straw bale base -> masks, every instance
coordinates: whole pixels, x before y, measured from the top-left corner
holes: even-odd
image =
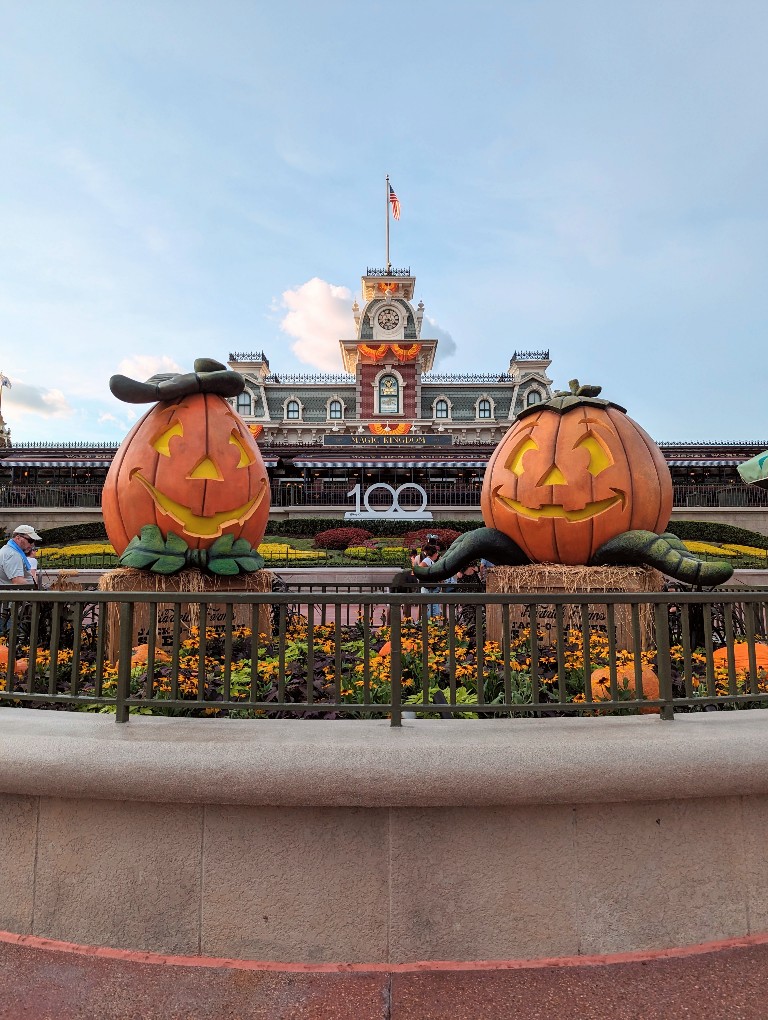
[[[183,570],[173,575],[159,575],[146,571],[130,568],[118,568],[102,574],[98,586],[101,591],[138,593],[187,592],[202,595],[206,593],[233,592],[232,613],[233,626],[251,626],[251,607],[238,602],[237,593],[268,592],[272,590],[273,573],[263,570],[234,577],[218,577],[193,569]],[[170,604],[158,604],[156,638],[158,648],[172,646],[174,605]],[[149,634],[149,605],[136,601],[134,612],[132,646],[148,643]],[[110,604],[107,614],[107,658],[116,662],[119,646],[119,605]],[[191,602],[181,604],[181,641],[189,636],[190,629],[199,625],[200,615],[199,604]],[[206,624],[209,629],[224,630],[226,615],[226,603],[218,603],[207,606]],[[260,633],[271,635],[270,604],[258,607],[258,628]]]
[[[486,584],[486,592],[497,594],[534,594],[633,593],[660,592],[663,588],[663,574],[650,567],[598,566],[594,567],[553,564],[532,564],[523,566],[500,566],[489,569]],[[615,606],[614,615],[617,647],[634,651],[631,608],[627,606]],[[554,644],[556,640],[555,615],[554,605],[539,605],[537,624],[544,637],[544,644]],[[652,607],[639,605],[641,650],[654,646],[654,624]],[[503,639],[502,605],[487,605],[487,639],[500,643]],[[606,606],[598,601],[588,607],[590,627],[607,634],[607,619]],[[513,605],[510,609],[510,628],[513,638],[521,629],[529,626],[527,606]],[[582,618],[580,606],[564,606],[563,626],[581,628]]]

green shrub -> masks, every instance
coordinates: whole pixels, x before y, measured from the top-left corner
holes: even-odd
[[[672,520],[666,530],[683,540],[754,546],[755,548],[768,549],[768,537],[747,529],[716,522],[700,521]]]
[[[39,530],[44,545],[67,545],[93,541],[108,541],[106,530],[102,522],[92,522]]]
[[[338,518],[320,517],[307,517],[284,520],[270,520],[267,525],[266,536],[275,535],[290,537],[314,538],[318,533],[333,527],[343,527],[345,523]],[[370,519],[365,521],[365,530],[375,537],[398,537],[410,533],[418,526],[418,522],[410,521],[400,521],[390,518],[380,520]],[[484,525],[478,509],[477,518],[468,520],[438,520],[428,530],[448,529],[461,533],[468,532]]]
[[[407,549],[401,547],[373,548],[362,546],[353,546],[344,550],[345,557],[357,560],[385,565],[405,566],[408,562]]]

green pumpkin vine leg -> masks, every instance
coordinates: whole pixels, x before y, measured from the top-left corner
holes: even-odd
[[[438,582],[449,578],[473,560],[485,558],[495,565],[521,565],[530,563],[529,559],[513,540],[495,528],[481,527],[465,533],[455,540],[449,548],[436,563],[428,567],[413,567],[413,573],[420,579],[427,579]]]
[[[622,564],[635,564],[652,566],[678,581],[689,584],[709,587],[725,583],[734,574],[731,563],[722,560],[704,561],[689,551],[678,537],[668,533],[658,535],[652,532],[639,530],[624,533],[603,544],[597,551],[591,561],[591,565]]]

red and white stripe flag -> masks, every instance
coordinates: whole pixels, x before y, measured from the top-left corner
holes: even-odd
[[[396,220],[400,220],[400,201],[390,184],[389,186],[389,199],[392,209],[393,218]]]

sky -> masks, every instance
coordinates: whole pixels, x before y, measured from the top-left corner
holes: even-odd
[[[768,324],[768,4],[763,0],[388,0],[214,0],[0,0],[0,370],[9,380],[0,407],[15,442],[120,441],[141,410],[113,399],[107,381],[118,371],[143,380],[158,371],[190,371],[195,358],[264,350],[274,372],[342,371],[338,340],[355,337],[351,308],[367,266],[385,264],[386,174],[401,201],[402,219],[390,225],[390,258],[395,267],[410,267],[426,311],[422,335],[439,339],[437,370],[504,372],[515,350],[549,350],[556,389],[573,378],[599,385],[658,441],[764,441],[768,448],[765,341]]]

